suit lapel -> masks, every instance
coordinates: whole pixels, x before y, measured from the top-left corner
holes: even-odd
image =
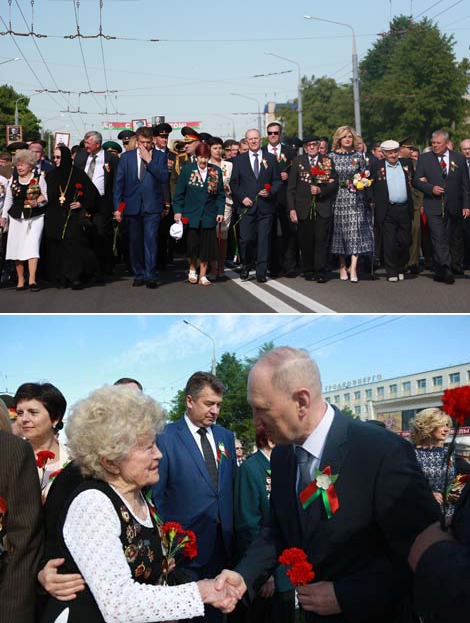
[[[193,459],[198,469],[209,484],[213,487],[213,483],[206,466],[203,456],[192,434],[183,418],[180,422],[179,433],[181,440],[187,449],[189,454]]]

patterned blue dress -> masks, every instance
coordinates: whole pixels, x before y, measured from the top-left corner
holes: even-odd
[[[438,491],[443,494],[446,488],[446,468],[445,457],[447,452],[447,448],[434,446],[436,447],[415,447],[415,453],[432,491]],[[448,471],[448,480],[447,485],[450,484],[455,476],[455,467],[453,457],[451,457],[451,464]],[[454,504],[448,504],[447,515],[452,515],[454,510]]]
[[[333,203],[333,232],[331,250],[333,254],[349,256],[363,254],[372,254],[374,249],[374,240],[371,209],[367,206],[366,195],[365,191],[351,192],[347,187],[342,187],[342,183],[352,179],[354,174],[366,170],[366,162],[364,156],[358,152],[349,152],[345,153],[331,152],[329,155],[332,159],[339,178],[340,187]]]

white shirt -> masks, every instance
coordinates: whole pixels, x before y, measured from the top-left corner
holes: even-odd
[[[208,171],[206,165],[206,168],[202,169],[198,166],[198,170],[201,177],[203,183],[205,183],[205,179],[206,181]]]
[[[450,155],[449,150],[445,150],[447,151],[443,154],[438,156],[438,160],[440,164],[442,156],[444,157],[445,165],[446,163],[447,174],[449,174],[450,168]]]
[[[270,144],[268,144],[267,148],[268,152],[274,155],[278,161],[279,161],[281,153],[281,143],[279,143],[279,144],[275,146],[276,148],[276,153],[274,152],[274,146],[273,146]]]
[[[202,449],[201,438],[200,434],[197,432],[202,426],[195,425],[185,413],[184,417],[187,425],[197,444],[202,456],[204,456]],[[211,428],[207,427],[206,429],[207,433],[207,438],[211,446],[214,456],[217,465],[217,451],[214,437]]]
[[[92,180],[100,195],[104,197],[105,191],[104,171],[105,159],[105,153],[102,148],[96,155],[95,167]],[[89,155],[86,162],[85,171],[87,174],[93,158],[92,155]]]
[[[310,474],[313,481],[313,476],[315,472],[319,467],[329,431],[333,422],[334,416],[334,412],[333,407],[329,404],[325,402],[326,411],[318,425],[302,445],[302,447],[315,457],[311,465]],[[298,469],[297,483],[300,476],[300,470]]]
[[[248,153],[250,154],[250,162],[254,173],[255,154],[256,155],[258,155],[259,169],[261,172],[261,165],[263,157],[262,156],[262,151],[260,150],[257,152],[252,152],[251,149]]]

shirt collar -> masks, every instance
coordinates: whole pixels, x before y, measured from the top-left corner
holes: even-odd
[[[324,403],[326,410],[320,422],[304,443],[302,445],[303,448],[320,460],[322,455],[328,434],[334,418],[334,411],[331,405],[327,403]]]
[[[205,427],[199,426],[193,423],[185,412],[184,418],[189,429],[193,436],[197,434],[197,431],[201,428],[206,428],[206,430],[208,434],[212,434],[212,430],[211,427]]]

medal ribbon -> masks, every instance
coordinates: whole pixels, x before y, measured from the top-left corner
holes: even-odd
[[[339,509],[339,501],[333,484],[332,482],[326,490],[317,486],[316,480],[314,480],[302,491],[300,492],[299,497],[303,508],[306,509],[313,501],[319,497],[321,497],[328,519],[330,519],[335,512]],[[329,465],[321,473],[331,477],[331,469]]]

